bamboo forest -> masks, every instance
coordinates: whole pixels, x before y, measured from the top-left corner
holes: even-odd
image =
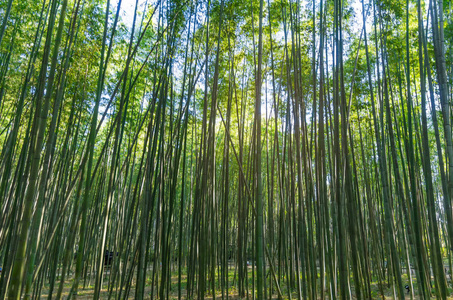
[[[0,299],[325,299],[453,299],[453,0],[0,0]]]

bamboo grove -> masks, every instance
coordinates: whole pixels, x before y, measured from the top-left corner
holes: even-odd
[[[207,298],[292,299],[448,298],[452,293],[453,217],[453,163],[452,122],[453,9],[451,0],[341,0],[118,0],[0,0],[0,299],[77,299],[88,293],[92,299],[203,299]],[[113,257],[106,265],[105,252]]]

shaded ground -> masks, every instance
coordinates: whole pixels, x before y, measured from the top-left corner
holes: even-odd
[[[393,299],[393,288],[388,286],[387,280],[380,287],[378,282],[371,282],[372,299]],[[77,299],[93,299],[94,295],[94,278],[91,279],[85,288],[80,286]],[[237,299],[241,299],[238,294],[236,283],[234,282],[234,268],[230,268],[228,276],[229,287],[228,298],[232,300]],[[171,285],[169,293],[169,299],[178,299],[178,276],[177,272],[172,272]],[[110,272],[106,271],[104,275],[104,283],[101,292],[101,299],[109,299],[108,283]],[[65,282],[63,293],[63,299],[67,299],[70,291],[73,277],[71,275]],[[145,299],[151,299],[151,275],[146,279],[145,294]],[[182,299],[186,299],[186,284],[187,278],[183,274],[181,281],[182,291],[181,289]],[[249,266],[249,299],[254,299],[252,291],[252,268]],[[289,294],[285,285],[286,279],[282,279],[281,288],[284,299],[289,299]],[[46,283],[42,291],[41,299],[48,299],[49,286]],[[135,289],[135,280],[127,299],[135,299],[134,295]],[[216,281],[217,287],[216,299],[221,299],[222,297],[220,286]],[[409,281],[406,274],[401,277],[405,286]],[[351,291],[354,300],[358,298],[355,296],[353,284],[351,280]],[[298,299],[297,294],[295,289],[291,294],[292,299]],[[213,299],[212,294],[208,290],[205,299]],[[276,292],[272,295],[272,299],[279,299]],[[414,285],[415,299],[421,299],[416,295],[417,290]],[[117,292],[114,290],[111,295],[114,300]],[[56,292],[58,285],[54,289],[53,297],[56,296]],[[157,299],[156,288],[154,290],[154,298]],[[406,293],[406,299],[410,299],[410,295]],[[381,294],[382,289],[384,292],[384,298]],[[453,300],[453,296],[448,298]],[[83,285],[83,279],[80,284]],[[320,291],[318,289],[318,298]],[[147,273],[151,274],[152,270]],[[435,298],[434,293],[432,298]],[[122,299],[124,294],[123,290]]]

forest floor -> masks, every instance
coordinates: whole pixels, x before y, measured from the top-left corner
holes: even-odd
[[[228,299],[234,300],[239,299],[253,299],[255,298],[252,292],[252,276],[251,267],[249,267],[249,297],[240,298],[237,290],[237,286],[233,279],[235,279],[234,268],[231,268],[228,275],[229,288],[228,295]],[[386,280],[381,287],[378,282],[371,282],[371,286],[372,299],[394,299],[393,294],[393,289]],[[94,277],[88,276],[86,287],[82,287],[83,280],[80,281],[81,286],[79,289],[77,299],[93,299],[94,295]],[[171,283],[168,299],[178,299],[178,272],[172,272]],[[100,294],[101,299],[109,299],[108,281],[111,272],[107,270],[104,275],[103,280],[103,286]],[[67,299],[71,289],[73,277],[71,274],[65,282],[63,290],[63,299]],[[145,299],[151,299],[151,277],[146,279],[145,292]],[[181,291],[182,299],[186,299],[186,291],[187,278],[184,274],[181,279]],[[49,284],[44,284],[40,299],[48,299],[49,289]],[[284,282],[281,282],[281,289],[284,299],[290,299],[287,287]],[[217,279],[216,284],[216,298],[221,300],[222,296],[220,285]],[[127,299],[135,299],[135,280],[131,289],[128,295]],[[210,290],[206,292],[205,300],[214,299]],[[352,298],[357,300],[354,289],[351,277],[351,290]],[[410,281],[407,278],[407,274],[402,274],[403,286]],[[291,293],[291,299],[297,299],[297,291],[295,288]],[[59,286],[55,286],[51,298],[55,297]],[[114,289],[111,296],[114,300],[117,293]],[[278,295],[275,290],[272,299],[278,299]],[[154,288],[154,298],[157,299],[156,288]],[[414,299],[420,299],[415,292]],[[411,299],[410,295],[406,294],[406,299]],[[321,299],[319,294],[321,290],[318,290],[318,299]],[[453,296],[446,298],[453,300]],[[124,290],[121,297],[123,300],[124,294]],[[435,299],[434,293],[432,298]],[[329,291],[325,291],[326,295]],[[381,294],[383,290],[384,295]],[[416,292],[416,287],[414,287]]]

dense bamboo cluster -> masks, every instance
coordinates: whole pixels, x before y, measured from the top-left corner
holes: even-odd
[[[145,299],[240,297],[251,299],[299,299],[446,298],[452,294],[453,217],[452,212],[453,186],[452,100],[453,84],[453,15],[452,0],[373,1],[307,0],[202,0],[36,0],[24,1],[2,0],[0,7],[0,299],[77,298],[88,290],[92,298]]]

